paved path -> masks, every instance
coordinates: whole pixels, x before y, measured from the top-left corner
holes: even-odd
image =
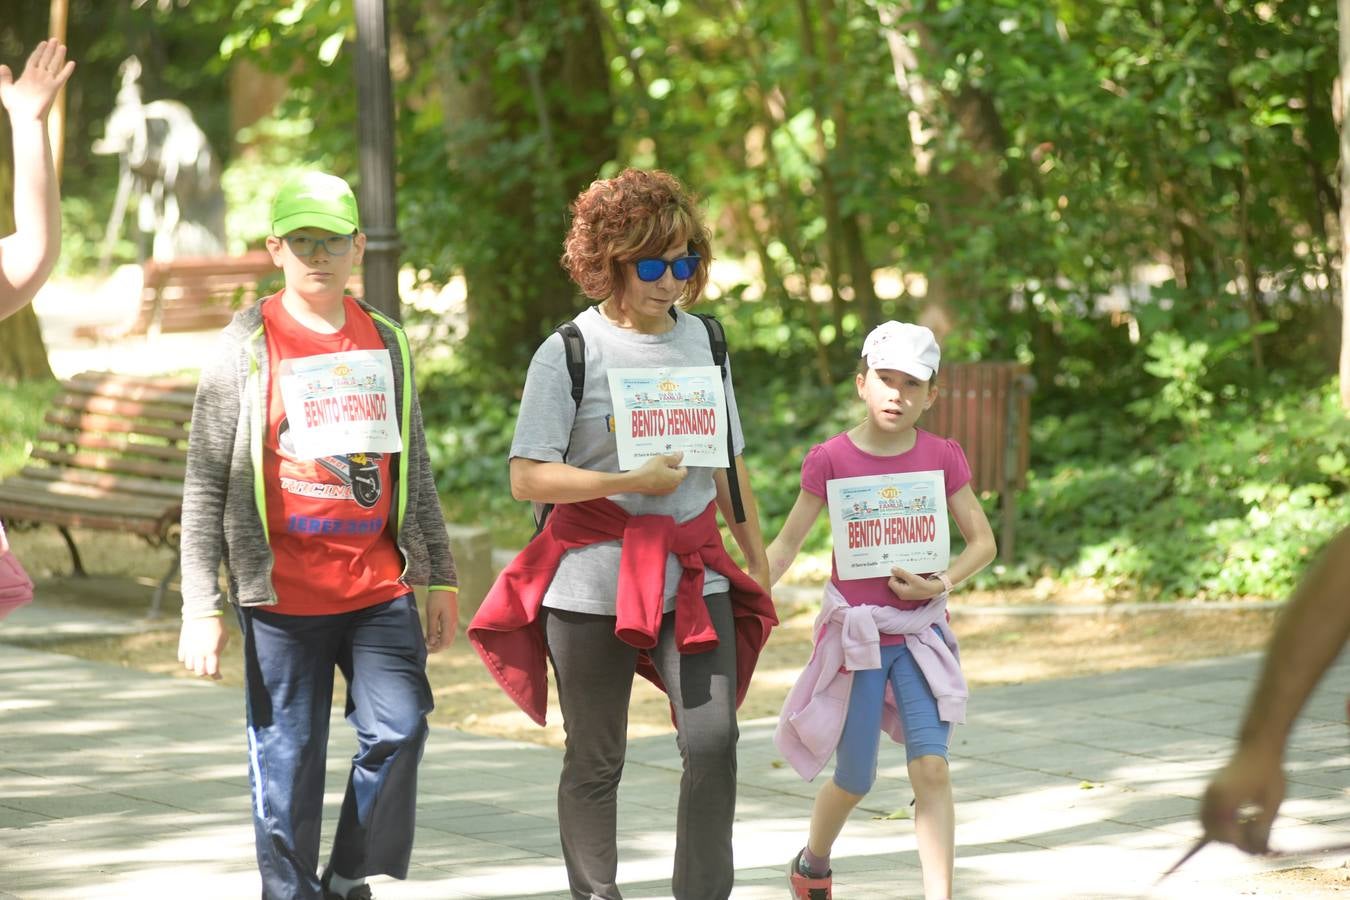
[[[1252,860],[1224,847],[1208,848],[1158,890],[1151,883],[1195,835],[1195,799],[1227,746],[1257,662],[1251,656],[1110,675],[979,690],[971,700],[972,724],[957,730],[952,761],[958,808],[958,896],[972,898],[1237,897],[1236,878],[1270,869],[1307,864],[1309,859]],[[240,692],[0,643],[0,898],[256,898]],[[374,880],[379,900],[418,898],[566,898],[553,812],[560,753],[548,748],[436,729],[423,763],[417,845],[409,881]],[[771,743],[772,721],[743,722],[736,851],[738,900],[786,897],[781,869],[804,838],[812,789],[781,763]],[[1294,737],[1289,798],[1273,841],[1283,848],[1311,848],[1350,839],[1350,746],[1343,714],[1350,664],[1343,662],[1316,696]],[[912,821],[882,818],[909,803],[899,748],[884,748],[879,784],[836,847],[836,895],[844,900],[921,896]],[[667,897],[679,762],[672,739],[634,740],[621,792],[621,883],[630,898]],[[352,753],[349,728],[335,721],[327,821],[335,820],[345,776],[337,762]],[[51,612],[30,606],[0,626],[0,639],[58,624]],[[1343,863],[1343,855],[1313,859],[1322,866]]]

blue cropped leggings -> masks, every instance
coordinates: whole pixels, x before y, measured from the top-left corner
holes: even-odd
[[[835,783],[844,790],[857,795],[866,795],[875,781],[881,733],[881,719],[886,686],[889,681],[896,698],[905,734],[907,762],[926,755],[948,756],[951,725],[940,721],[937,702],[925,678],[905,644],[881,646],[881,668],[854,671],[846,720],[836,754]]]

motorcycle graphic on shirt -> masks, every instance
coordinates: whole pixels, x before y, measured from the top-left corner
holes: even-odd
[[[313,461],[340,479],[342,483],[350,488],[352,497],[359,506],[366,509],[372,508],[379,502],[383,488],[379,464],[384,455],[380,453],[353,453],[336,456],[317,457]],[[296,459],[288,418],[283,418],[278,427],[277,441],[279,450],[288,458]]]

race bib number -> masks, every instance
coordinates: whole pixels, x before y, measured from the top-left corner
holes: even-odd
[[[890,576],[893,565],[914,573],[928,573],[946,570],[949,561],[950,543],[944,473],[940,470],[912,473],[863,476],[828,480],[826,487],[836,568],[840,579],[847,580]]]
[[[356,453],[395,453],[402,449],[397,422],[392,367],[388,349],[347,351],[281,361],[277,375],[295,457],[309,459]]]
[[[651,457],[681,450],[684,454],[682,465],[726,468],[728,464],[727,450],[728,418],[720,371],[716,365],[654,369],[628,368],[608,370],[620,470],[626,471],[636,468]]]

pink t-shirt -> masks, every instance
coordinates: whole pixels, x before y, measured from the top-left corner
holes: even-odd
[[[956,441],[942,438],[916,428],[916,442],[910,450],[894,456],[877,456],[861,450],[845,432],[811,448],[802,465],[801,488],[826,499],[826,482],[833,479],[872,475],[937,470],[943,471],[946,495],[950,497],[971,481],[971,472],[963,450]],[[905,609],[913,609],[923,605],[924,601],[905,601],[893,595],[885,577],[840,581],[836,567],[832,564],[832,582],[850,605],[885,605]],[[882,644],[895,644],[904,640],[903,635],[882,635]]]

